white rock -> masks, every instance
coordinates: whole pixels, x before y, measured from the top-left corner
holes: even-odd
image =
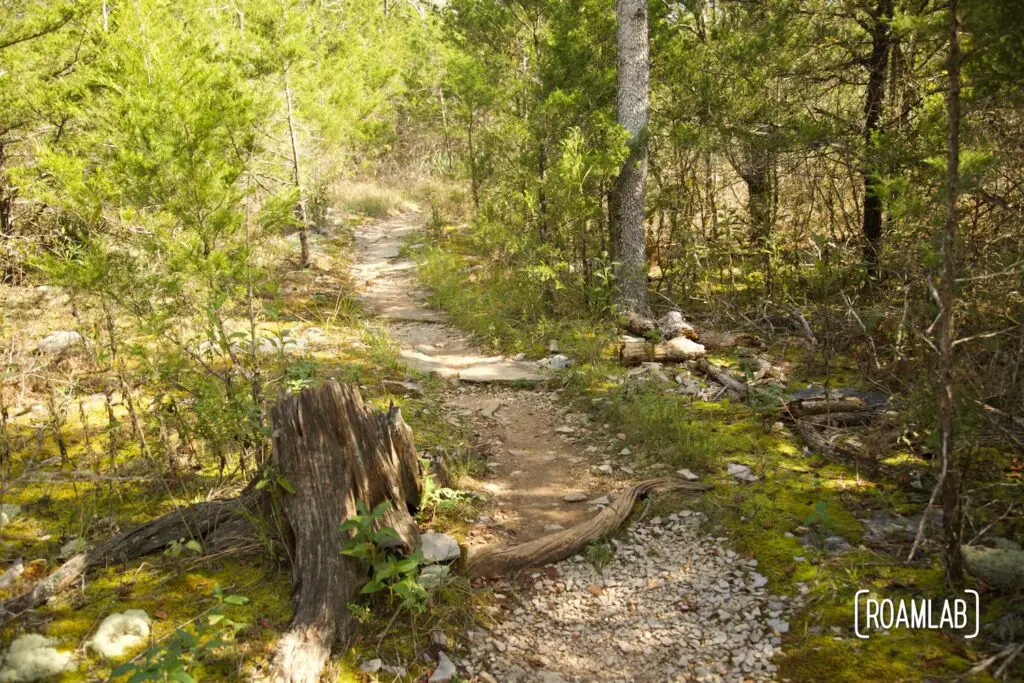
[[[735,463],[728,463],[727,468],[727,474],[738,479],[744,480],[751,475],[751,468],[747,465]]]
[[[455,666],[444,651],[438,653],[437,665],[434,671],[428,679],[428,683],[446,683],[452,679],[456,672]]]
[[[102,622],[89,643],[90,648],[103,657],[109,659],[117,659],[146,644],[150,635],[151,625],[151,618],[144,610],[133,609],[120,613],[114,613],[107,616]]]
[[[425,564],[434,564],[446,562],[457,559],[461,556],[461,551],[457,542],[454,538],[446,534],[435,532],[428,532],[421,535],[423,560]]]
[[[429,590],[434,589],[442,585],[446,580],[450,572],[448,565],[430,565],[422,568],[418,580],[423,587]]]
[[[364,662],[359,665],[360,670],[365,673],[370,674],[379,672],[383,665],[382,659],[376,658]]]
[[[0,669],[0,683],[27,683],[57,676],[73,668],[72,653],[55,649],[57,640],[37,634],[26,634],[19,637],[12,642],[3,659],[3,665]]]
[[[558,427],[554,430],[556,433],[565,434],[571,434],[575,432],[575,428],[567,425],[563,425]]]
[[[610,498],[606,495],[604,495],[589,501],[589,505],[605,506],[610,504]]]
[[[586,493],[578,491],[570,492],[563,496],[563,501],[572,503],[584,501],[588,499],[588,495]]]
[[[80,538],[73,538],[62,545],[59,552],[59,557],[62,559],[66,559],[74,555],[85,551],[88,546],[85,540]]]
[[[682,469],[677,471],[677,474],[683,478],[689,481],[695,481],[699,479],[699,477],[689,469]]]
[[[537,362],[537,365],[541,367],[546,367],[555,370],[567,369],[573,365],[573,360],[563,354],[556,354],[546,358],[545,358]]]
[[[12,521],[21,514],[21,507],[15,504],[0,504],[0,529],[4,528]]]
[[[764,576],[757,572],[752,572],[751,574],[752,584],[752,588],[757,589],[763,587],[768,584],[768,579]]]
[[[76,331],[55,331],[47,336],[38,343],[36,348],[37,352],[47,355],[57,355],[62,353],[75,346],[83,344],[84,340],[81,334]]]

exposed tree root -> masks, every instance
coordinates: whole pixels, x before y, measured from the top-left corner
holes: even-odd
[[[484,548],[467,559],[467,571],[471,577],[493,576],[511,573],[529,567],[540,566],[560,561],[582,550],[590,541],[608,536],[620,528],[629,516],[636,501],[653,493],[662,493],[676,491],[700,492],[710,489],[710,485],[664,478],[644,481],[632,486],[617,497],[612,503],[593,518],[567,529],[550,534],[529,542],[505,548]]]

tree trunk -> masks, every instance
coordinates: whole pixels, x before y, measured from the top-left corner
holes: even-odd
[[[610,505],[593,518],[575,526],[526,543],[504,548],[484,548],[471,555],[467,560],[468,572],[472,577],[482,577],[506,574],[530,567],[535,567],[560,561],[582,550],[590,541],[608,536],[617,530],[627,519],[636,501],[650,494],[678,491],[696,493],[711,489],[709,485],[669,479],[655,479],[638,483],[626,490]]]
[[[300,223],[300,264],[303,269],[309,268],[308,219],[306,198],[302,182],[299,149],[292,102],[292,94],[289,83],[288,74],[288,67],[286,66],[283,73],[287,120],[292,156],[293,183],[298,193],[299,202],[296,208],[296,215]]]
[[[616,236],[617,278],[617,302],[622,310],[650,317],[650,310],[647,298],[647,272],[644,209],[647,155],[648,95],[649,74],[647,4],[646,0],[616,0],[618,61],[616,102],[618,121],[629,133],[629,154],[620,171],[611,196],[612,219]]]
[[[948,11],[950,47],[948,65],[949,87],[947,99],[948,120],[946,198],[947,214],[942,241],[942,270],[939,288],[940,313],[938,347],[939,352],[939,430],[941,459],[944,475],[942,482],[943,529],[945,542],[944,557],[946,586],[951,590],[960,591],[964,583],[964,570],[961,546],[962,518],[960,463],[954,448],[955,404],[954,399],[954,347],[956,283],[956,246],[958,226],[960,96],[960,62],[958,0],[950,0]]]
[[[770,245],[773,228],[775,208],[774,203],[774,157],[769,151],[758,149],[747,150],[740,174],[747,188],[747,200],[750,219],[750,238],[761,257],[766,290],[771,291],[773,278]]]
[[[878,258],[883,226],[883,210],[877,166],[872,159],[876,149],[876,137],[882,129],[881,122],[885,97],[886,82],[891,44],[890,23],[893,17],[893,0],[879,0],[872,17],[872,51],[868,62],[869,74],[865,97],[864,158],[862,164],[862,176],[864,188],[864,200],[862,230],[865,239],[864,258],[869,277],[876,277],[878,269]]]

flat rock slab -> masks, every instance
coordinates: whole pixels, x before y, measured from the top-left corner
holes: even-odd
[[[519,382],[534,383],[548,379],[537,364],[529,361],[514,361],[501,356],[457,355],[429,355],[413,350],[403,349],[400,355],[404,363],[409,367],[421,372],[433,373],[445,378],[457,379],[468,382],[493,383],[515,383]]]

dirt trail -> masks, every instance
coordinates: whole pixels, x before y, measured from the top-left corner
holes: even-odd
[[[578,556],[525,576],[494,585],[493,604],[486,606],[488,627],[465,632],[466,647],[451,652],[465,680],[516,683],[584,681],[695,681],[740,683],[774,680],[778,667],[771,661],[778,652],[792,612],[802,598],[772,595],[754,559],[742,558],[728,548],[728,539],[706,535],[700,513],[683,510],[664,519],[657,517],[637,523],[609,544],[604,566],[598,570]],[[634,459],[624,447],[624,435],[610,435],[586,416],[565,410],[538,364],[479,354],[464,334],[448,324],[444,315],[429,309],[415,279],[415,263],[400,256],[403,239],[418,229],[418,215],[410,213],[357,229],[355,243],[362,299],[388,326],[408,366],[452,379],[441,397],[450,419],[470,418],[478,441],[488,446],[487,471],[479,480],[460,481],[460,486],[488,493],[493,505],[471,527],[466,543],[504,545],[532,539],[585,520],[633,478]]]
[[[479,479],[460,482],[462,487],[488,494],[494,503],[489,515],[471,529],[469,544],[496,544],[528,540],[578,522],[597,512],[597,505],[587,502],[610,494],[612,481],[590,472],[598,448],[581,443],[590,430],[585,416],[567,413],[555,402],[555,393],[543,388],[546,372],[535,363],[482,354],[472,346],[466,334],[448,324],[444,314],[427,308],[425,293],[417,286],[414,261],[399,256],[404,239],[418,229],[418,214],[410,213],[358,228],[355,235],[356,265],[353,269],[364,305],[388,325],[389,334],[401,345],[401,358],[410,367],[454,380],[442,397],[449,412],[472,421],[477,438],[488,446],[488,474]],[[585,499],[570,503],[563,499],[567,494],[587,494]]]

